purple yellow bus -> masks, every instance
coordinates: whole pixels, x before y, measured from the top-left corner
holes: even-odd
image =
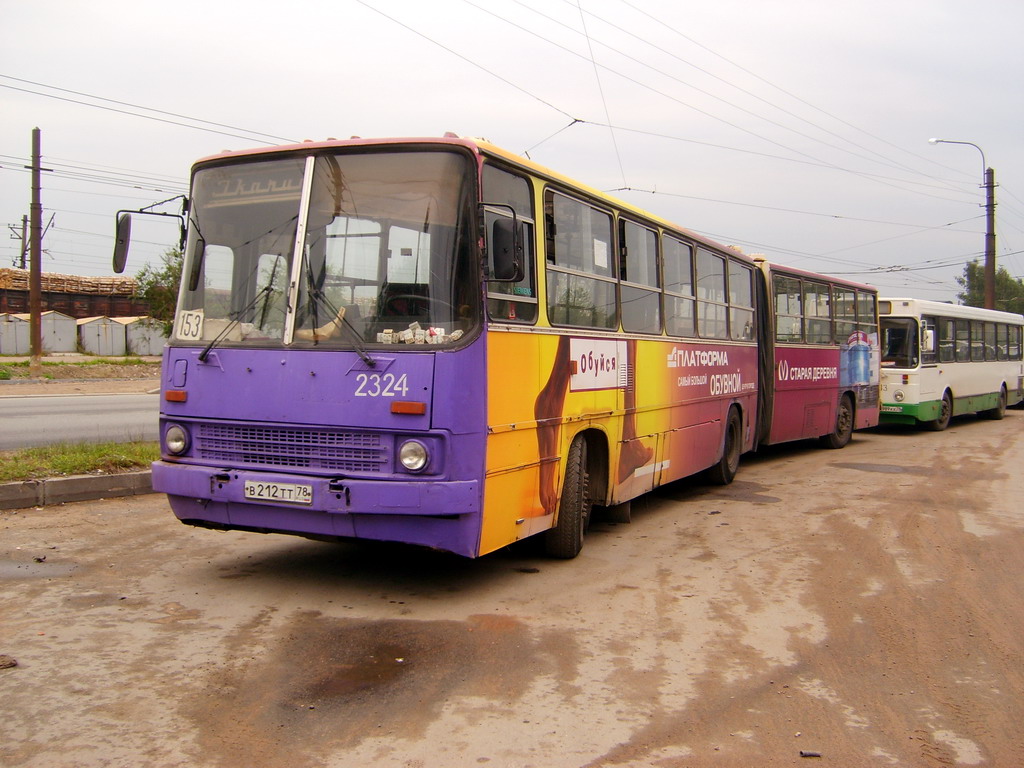
[[[732,481],[742,454],[764,443],[819,437],[840,448],[854,428],[877,423],[877,319],[874,290],[757,261],[489,144],[448,135],[444,138],[330,141],[226,153],[198,161],[193,168],[180,294],[174,325],[163,359],[160,428],[162,458],[153,464],[153,487],[167,494],[174,513],[184,523],[208,528],[291,534],[320,539],[366,539],[411,543],[475,558],[536,534],[550,555],[569,559],[579,553],[594,505],[628,516],[629,501],[666,483],[704,472],[717,484]],[[114,269],[123,270],[132,217],[120,215]]]

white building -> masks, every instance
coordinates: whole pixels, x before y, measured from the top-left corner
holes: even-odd
[[[7,355],[26,355],[31,353],[30,323],[13,314],[5,313],[0,315],[0,354]]]
[[[77,320],[77,331],[79,343],[84,352],[102,356],[124,356],[126,348],[125,328],[122,324],[103,316],[84,318]]]
[[[125,331],[126,353],[130,355],[146,356],[161,355],[166,341],[163,323],[147,316],[141,317],[117,317],[112,319],[123,326]]]
[[[78,339],[76,319],[59,312],[51,310],[42,313],[40,317],[42,350],[44,353],[63,352],[76,352]],[[20,313],[14,316],[23,320],[28,324],[31,318],[30,313]]]

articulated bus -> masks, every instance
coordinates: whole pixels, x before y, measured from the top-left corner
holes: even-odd
[[[884,423],[921,424],[935,430],[945,430],[953,416],[975,412],[992,419],[1002,419],[1006,408],[1024,400],[1024,362],[1022,358],[1022,335],[1024,317],[1018,314],[916,299],[888,298],[880,301],[882,406],[880,419]]]
[[[153,487],[168,494],[173,511],[184,523],[211,528],[284,533],[323,539],[370,539],[412,543],[476,557],[537,534],[552,557],[572,558],[579,552],[594,504],[628,515],[628,501],[665,483],[704,472],[716,483],[731,482],[743,453],[768,443],[816,437],[841,448],[855,427],[872,426],[878,419],[878,342],[875,289],[770,264],[714,243],[490,144],[449,135],[444,138],[330,141],[220,154],[193,167],[179,304],[162,365],[161,459],[153,465]],[[114,269],[124,269],[133,212],[120,212]]]

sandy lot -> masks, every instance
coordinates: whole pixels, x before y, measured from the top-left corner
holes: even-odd
[[[21,396],[82,394],[141,393],[159,390],[160,382],[160,367],[158,363],[150,362],[136,365],[44,365],[44,378],[29,378],[27,369],[22,367],[6,367],[15,377],[8,380],[0,380],[0,396]],[[12,358],[0,358],[0,368],[4,368],[4,363]]]
[[[75,766],[348,767],[553,766],[699,768],[706,766],[1024,766],[1024,474],[1024,411],[997,422],[959,418],[945,434],[893,428],[861,433],[841,452],[794,445],[745,458],[735,484],[721,489],[688,482],[666,487],[635,506],[631,525],[595,524],[577,560],[551,562],[519,549],[473,560],[391,545],[330,544],[276,536],[196,530],[178,524],[159,495],[0,514],[0,652],[18,663],[0,671],[0,765],[32,767]]]

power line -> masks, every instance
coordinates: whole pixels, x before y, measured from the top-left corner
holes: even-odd
[[[0,73],[1,78],[48,89],[131,108],[182,119],[215,127],[241,131],[252,136],[260,136],[273,139],[277,142],[295,143],[295,140],[203,119],[98,96],[12,76]],[[147,115],[142,115],[96,104],[90,104],[76,100],[7,85],[0,84],[1,87],[42,96],[112,111],[143,118],[172,124],[248,140],[251,140],[249,136],[241,136],[207,128],[177,122]]]
[[[604,109],[605,117],[609,124],[612,122],[606,98],[604,92],[599,71],[593,49],[591,39],[587,31],[585,19],[582,8],[577,0],[577,8],[579,12],[585,35],[597,85]],[[623,183],[627,184],[625,172],[614,129],[610,129],[610,134]]]
[[[480,64],[433,39],[416,29],[400,21],[378,9],[370,5],[364,0],[355,0],[361,5],[378,14],[456,57],[504,83],[546,106],[562,114],[567,118],[574,119],[572,115],[522,87],[486,68]]]
[[[618,0],[623,4],[652,20],[674,34],[695,45],[743,72],[785,95],[839,123],[867,136],[872,139],[921,160],[957,173],[964,173],[960,170],[940,163],[929,157],[910,152],[906,149],[873,134],[831,113],[772,82],[761,75],[745,67],[681,32],[661,19],[638,7],[628,0]]]

